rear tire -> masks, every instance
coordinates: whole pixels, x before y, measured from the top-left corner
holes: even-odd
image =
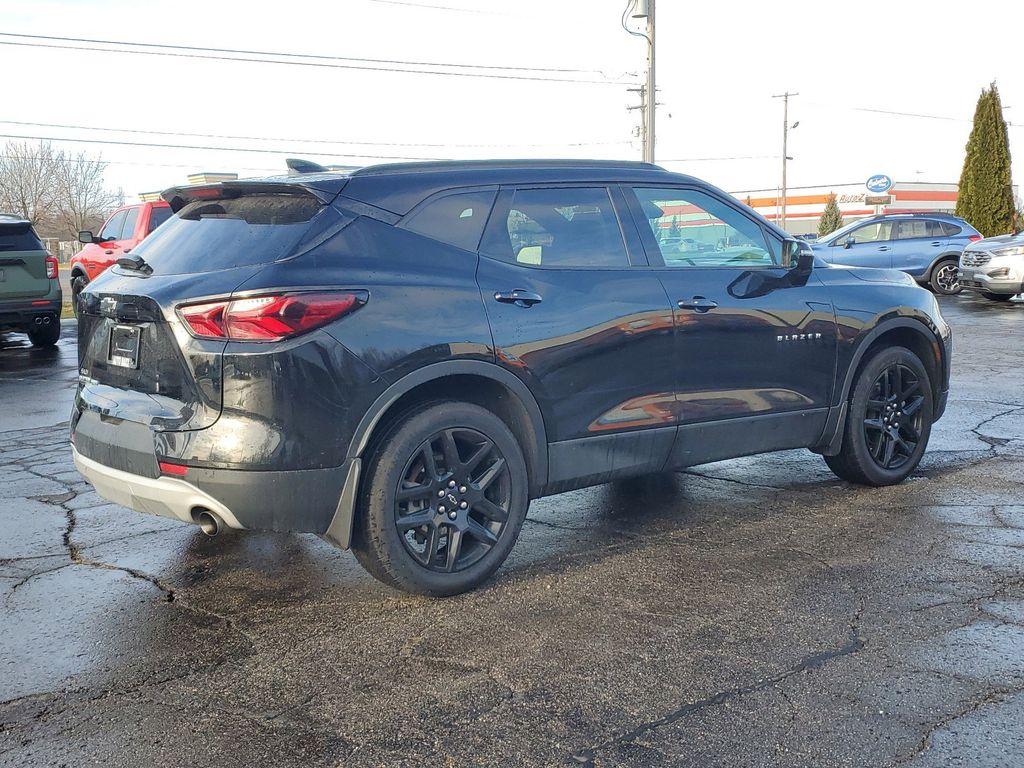
[[[79,297],[83,289],[87,286],[89,282],[88,278],[81,274],[77,274],[72,277],[71,281],[72,307],[74,315],[77,319],[79,312]]]
[[[454,595],[472,589],[489,577],[504,561],[514,545],[525,518],[529,501],[528,475],[521,447],[502,419],[478,405],[451,401],[429,404],[422,410],[399,419],[378,443],[370,458],[362,487],[353,538],[353,550],[360,563],[377,579],[401,591],[432,596]]]
[[[31,343],[34,347],[53,347],[59,340],[61,331],[59,319],[55,318],[51,324],[31,328],[28,332],[28,336]]]
[[[982,291],[980,295],[989,300],[999,302],[1007,302],[1011,300],[1015,294],[998,294]]]
[[[861,368],[851,390],[840,454],[823,457],[831,470],[842,479],[862,485],[881,486],[901,483],[918,465],[929,440],[933,409],[932,388],[925,366],[914,353],[902,346],[878,350]]]
[[[929,285],[934,292],[941,295],[954,295],[963,291],[958,278],[958,262],[954,259],[947,259],[940,262],[933,268],[929,281]]]

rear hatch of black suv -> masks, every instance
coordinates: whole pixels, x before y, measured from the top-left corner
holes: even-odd
[[[186,326],[180,314],[183,305],[228,300],[251,278],[267,266],[296,257],[345,224],[344,216],[328,203],[336,193],[284,182],[237,183],[171,190],[164,194],[177,213],[127,256],[89,285],[82,295],[79,319],[79,386],[73,423],[76,448],[84,455],[113,467],[152,476],[155,472],[152,431],[196,430],[211,426],[220,416],[222,403],[223,356],[228,340],[199,337]]]

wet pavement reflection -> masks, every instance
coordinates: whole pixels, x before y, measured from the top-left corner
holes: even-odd
[[[426,600],[388,591],[365,574],[352,557],[315,537],[252,533],[205,538],[195,527],[129,512],[98,498],[72,469],[64,425],[76,378],[73,326],[54,352],[41,355],[13,334],[0,337],[0,766],[99,763],[106,765],[731,765],[1024,765],[1024,533],[1024,388],[1023,301],[1002,304],[962,295],[940,301],[955,334],[953,395],[919,472],[897,488],[862,489],[839,482],[818,457],[802,450],[736,460],[549,497],[533,503],[519,543],[505,566],[478,592],[447,600]]]

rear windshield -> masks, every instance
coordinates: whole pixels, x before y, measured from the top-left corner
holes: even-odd
[[[36,251],[45,249],[29,224],[16,224],[14,225],[0,225],[0,252],[23,251]]]
[[[175,274],[221,270],[240,266],[265,264],[287,257],[309,228],[310,222],[321,209],[320,203],[312,197],[296,195],[267,194],[246,196],[234,199],[199,201],[188,204],[161,226],[135,249],[158,274]]]

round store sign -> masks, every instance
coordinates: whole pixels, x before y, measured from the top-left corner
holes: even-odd
[[[892,179],[888,176],[884,174],[877,174],[868,178],[866,182],[866,186],[869,191],[877,194],[881,194],[890,190],[893,185]]]

